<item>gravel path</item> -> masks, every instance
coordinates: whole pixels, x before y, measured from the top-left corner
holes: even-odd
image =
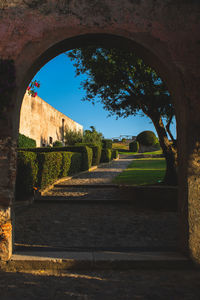
[[[125,158],[112,161],[112,162],[100,165],[98,168],[93,171],[89,172],[86,172],[79,175],[75,176],[70,180],[63,181],[60,185],[78,185],[91,184],[89,185],[98,184],[100,185],[105,184],[110,184],[113,178],[123,171],[132,162],[133,158],[131,156],[126,158]]]

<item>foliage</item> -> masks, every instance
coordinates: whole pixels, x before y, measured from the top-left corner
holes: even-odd
[[[93,152],[92,165],[95,166],[99,164],[100,163],[101,155],[102,147],[99,145],[97,145],[89,143],[78,143],[80,144],[76,144],[76,146],[87,146],[91,148]]]
[[[156,135],[155,136],[154,132],[150,131],[144,131],[142,132],[138,135],[136,139],[139,143],[139,144],[147,146],[154,146],[158,141]]]
[[[112,149],[112,140],[110,139],[103,139],[102,142],[102,147],[105,149]]]
[[[39,170],[38,175],[38,186],[42,189],[51,184],[57,179],[60,177],[62,162],[62,153],[60,152],[54,152],[50,153],[38,153],[37,157],[38,157]]]
[[[82,158],[81,171],[84,171],[89,169],[92,165],[92,161],[93,153],[92,149],[86,146],[78,146],[72,145],[74,146],[56,147],[49,147],[33,148],[27,148],[26,151],[31,151],[39,153],[44,152],[58,152],[63,151],[74,152],[78,152],[82,154]]]
[[[83,143],[88,143],[97,145],[101,146],[102,144],[102,142],[103,134],[99,132],[97,132],[94,126],[90,126],[90,129],[92,130],[85,130],[83,136]]]
[[[125,117],[138,114],[145,115],[149,117],[155,126],[164,155],[166,158],[167,165],[165,181],[172,184],[177,183],[177,151],[170,142],[167,136],[167,131],[169,134],[169,126],[174,115],[174,109],[171,96],[165,84],[152,68],[145,64],[143,60],[135,55],[135,53],[120,49],[112,48],[107,49],[93,46],[83,48],[75,49],[67,53],[69,58],[73,61],[75,66],[77,75],[83,74],[87,75],[82,82],[82,87],[86,90],[86,95],[84,99],[94,103],[98,101],[102,103],[104,108],[109,111],[110,115],[115,115],[118,117]],[[167,129],[164,125],[163,118],[167,119]]]
[[[164,178],[166,166],[166,162],[164,158],[152,158],[146,159],[142,158],[144,159],[138,159],[133,161],[128,167],[128,168],[121,173],[116,177],[114,178],[113,182],[122,185],[122,184],[137,185],[156,184],[162,182]]]
[[[75,131],[68,129],[66,129],[64,136],[65,144],[68,145],[76,145],[74,144],[82,142],[83,137],[81,131]]]
[[[33,189],[37,184],[38,165],[37,161],[37,157],[36,153],[24,151],[19,151],[17,157],[17,165],[16,186],[16,196],[17,200],[23,200],[24,197],[28,196],[33,194]]]
[[[119,154],[118,150],[114,149],[112,149],[111,152],[111,159],[114,160],[112,159],[117,159],[119,155]]]
[[[21,148],[29,148],[36,147],[36,142],[35,140],[28,137],[24,135],[19,133],[18,140],[18,147]]]
[[[62,142],[57,140],[57,142],[56,140],[53,144],[53,147],[62,147],[63,145],[63,143]]]
[[[75,49],[67,53],[68,57],[73,60],[77,75],[83,74],[87,75],[86,79],[81,83],[86,92],[86,97],[83,99],[94,102],[97,95],[107,111],[108,110],[111,114],[116,114],[119,116],[126,117],[130,115],[135,115],[139,112],[148,113],[148,110],[156,108],[161,115],[166,117],[175,113],[174,112],[171,97],[164,83],[154,70],[145,64],[142,59],[136,56],[134,52],[131,52],[120,49],[112,48],[109,49],[92,46],[79,49]]]
[[[136,152],[136,154],[139,150],[139,142],[137,141],[132,141],[134,142],[130,142],[129,145],[129,151],[132,152]]]
[[[82,157],[81,153],[71,152],[61,152],[62,156],[62,165],[61,170],[60,177],[66,177],[66,176],[74,174],[80,172],[81,170]]]
[[[102,149],[101,155],[101,159],[100,162],[103,163],[110,162],[111,160],[111,158],[112,154],[111,149],[107,149],[106,148]]]
[[[29,85],[27,89],[29,95],[31,95],[31,97],[36,97],[37,95],[37,91],[36,93],[35,88],[39,88],[40,87],[40,83],[36,80],[32,81]]]

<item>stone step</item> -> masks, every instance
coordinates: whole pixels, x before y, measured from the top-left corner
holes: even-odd
[[[102,251],[74,252],[62,251],[52,252],[36,251],[30,252],[26,251],[24,252],[16,252],[11,258],[11,260],[5,263],[1,262],[0,265],[0,269],[8,272],[17,271],[40,270],[112,270],[116,269],[117,270],[140,269],[140,270],[147,269],[185,269],[194,268],[194,266],[190,260],[178,252],[136,252]]]

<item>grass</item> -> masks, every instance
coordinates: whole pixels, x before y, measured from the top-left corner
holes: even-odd
[[[163,150],[156,150],[158,151],[148,152],[143,153],[131,152],[120,152],[119,150],[119,154],[128,155],[138,155],[149,154],[156,155],[164,153],[161,151]]]
[[[166,167],[166,163],[164,158],[148,158],[146,159],[138,159],[133,161],[128,167],[128,168],[121,173],[116,177],[114,178],[113,183],[115,183],[123,185],[140,185],[157,184],[158,182],[162,182],[165,174]]]
[[[161,151],[163,150],[159,150],[151,152],[139,153],[133,152],[129,152],[129,144],[127,143],[117,142],[119,143],[113,143],[112,148],[115,149],[119,151],[119,154],[130,155],[134,155],[138,154],[136,155],[145,154],[151,154],[155,155],[164,153]]]

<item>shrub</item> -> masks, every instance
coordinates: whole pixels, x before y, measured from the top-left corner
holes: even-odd
[[[112,149],[112,140],[110,139],[103,139],[102,141],[102,145],[103,149]]]
[[[60,152],[53,152],[49,153],[47,152],[45,153],[38,153],[37,157],[38,159],[39,168],[38,175],[38,186],[42,189],[49,185],[54,181],[59,178],[61,174],[62,160],[62,153]]]
[[[53,147],[63,147],[63,143],[60,141],[56,141],[53,143]]]
[[[147,146],[154,146],[156,144],[157,140],[157,138],[155,134],[153,133],[155,132],[149,131],[144,131],[142,132],[138,135],[136,139],[139,143],[139,144]]]
[[[92,163],[93,166],[98,165],[100,163],[101,155],[102,147],[99,145],[97,145],[89,143],[79,143],[81,144],[76,144],[76,146],[87,146],[91,148],[93,152]]]
[[[17,157],[17,166],[16,187],[16,198],[19,199],[23,197],[29,196],[33,194],[33,188],[37,185],[38,165],[37,158],[37,154],[32,152],[20,151],[19,150]]]
[[[28,137],[24,135],[19,133],[18,140],[18,147],[21,148],[35,148],[36,146],[36,142],[35,140]]]
[[[119,154],[118,150],[114,149],[112,149],[111,152],[111,159],[117,159],[119,155]]]
[[[139,150],[139,142],[138,141],[134,141],[130,143],[129,144],[129,151],[132,152],[138,152]]]
[[[94,126],[90,126],[90,129],[92,130],[85,130],[83,134],[83,143],[95,144],[96,145],[102,146],[102,140],[103,134],[99,132],[97,132]]]
[[[92,149],[87,146],[67,146],[63,147],[51,147],[31,148],[27,148],[26,151],[30,151],[40,153],[45,152],[57,152],[61,151],[74,152],[78,152],[82,154],[82,159],[81,170],[84,171],[89,169],[92,165],[92,161],[93,153]]]
[[[68,130],[65,131],[65,137],[64,135],[65,144],[68,145],[76,145],[74,144],[78,143],[82,142],[83,137],[81,131],[73,131],[68,129]]]
[[[81,153],[71,152],[60,152],[62,155],[62,163],[60,177],[65,177],[72,174],[80,172],[81,170],[82,157]]]
[[[102,149],[101,156],[101,163],[107,162],[111,161],[111,149]]]

